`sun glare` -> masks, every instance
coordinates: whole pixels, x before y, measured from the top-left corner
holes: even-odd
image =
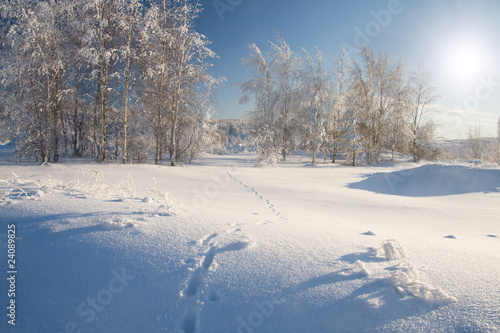
[[[489,55],[484,45],[479,40],[472,38],[462,38],[446,42],[445,50],[442,61],[447,73],[449,79],[453,80],[455,84],[467,85],[477,81],[480,76],[484,75],[489,65]]]

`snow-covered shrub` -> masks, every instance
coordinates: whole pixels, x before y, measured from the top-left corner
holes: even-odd
[[[413,265],[406,263],[397,266],[395,272],[389,279],[389,284],[394,286],[396,290],[400,295],[417,297],[429,303],[448,304],[458,301],[454,297],[447,295],[442,289],[432,288],[425,284],[418,281],[418,274]]]
[[[134,227],[134,224],[122,218],[123,219],[112,220],[110,219],[106,220],[101,224],[104,229],[112,230],[115,229],[131,228]]]
[[[276,147],[275,142],[275,133],[267,127],[256,133],[255,137],[257,149],[257,167],[276,167],[277,163],[280,158],[280,153],[282,149],[280,147]]]
[[[386,257],[389,260],[395,260],[402,259],[406,257],[406,255],[403,249],[397,240],[391,239],[383,242],[381,246],[377,251],[377,255]]]
[[[358,274],[362,276],[368,277],[371,273],[369,269],[366,267],[365,263],[359,260],[357,260],[354,264],[352,271],[354,274]]]

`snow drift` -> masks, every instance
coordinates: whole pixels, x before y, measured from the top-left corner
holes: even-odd
[[[349,184],[349,188],[366,190],[378,193],[393,195],[421,197],[434,196],[456,195],[470,193],[483,193],[496,192],[500,191],[500,170],[496,169],[485,169],[474,167],[457,165],[431,164],[427,164],[420,167],[388,172],[382,172],[369,175],[366,178],[359,182]]]

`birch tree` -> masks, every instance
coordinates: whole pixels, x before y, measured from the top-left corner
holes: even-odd
[[[16,2],[4,2],[1,8],[3,17],[10,23],[7,38],[9,54],[4,56],[2,65],[3,90],[9,93],[9,97],[14,99],[9,102],[10,113],[13,120],[18,122],[18,130],[22,137],[18,146],[18,154],[34,154],[41,163],[59,160],[59,143],[61,128],[62,100],[66,92],[63,80],[66,60],[65,47],[68,42],[65,29],[67,25],[65,21],[70,2],[66,1],[55,2],[18,1]]]
[[[391,162],[394,162],[395,151],[406,152],[410,134],[410,128],[408,120],[410,103],[409,98],[409,86],[403,70],[403,66],[400,62],[395,69],[393,79],[393,93],[387,130],[386,146],[391,152]]]
[[[252,77],[247,81],[237,83],[244,95],[237,101],[241,104],[248,103],[253,95],[255,102],[254,109],[250,114],[250,121],[252,125],[252,136],[257,146],[257,157],[259,164],[263,166],[270,165],[276,165],[278,157],[283,148],[279,146],[279,134],[277,130],[277,118],[276,108],[277,98],[276,77],[268,61],[255,43],[248,46],[250,54],[241,61],[246,65],[248,69],[253,70]]]
[[[122,64],[121,69],[117,71],[117,76],[119,83],[118,92],[122,99],[122,111],[123,137],[122,150],[123,154],[122,159],[123,164],[128,163],[128,145],[129,135],[128,131],[129,119],[129,100],[131,97],[132,90],[136,84],[139,74],[137,67],[139,52],[140,26],[142,6],[139,0],[120,0],[119,5],[121,9],[117,14],[117,23],[120,41],[119,44],[118,56]]]
[[[361,130],[364,143],[363,144],[367,154],[367,161],[370,165],[375,159],[375,162],[380,162],[381,152],[385,144],[388,125],[390,118],[391,109],[394,104],[398,89],[398,72],[402,69],[398,66],[394,67],[390,65],[390,58],[386,55],[380,55],[376,56],[371,50],[363,46],[361,56],[362,61],[361,64],[355,62],[353,72],[356,101],[356,106],[360,112]]]
[[[414,162],[418,161],[419,132],[424,124],[428,119],[429,114],[431,110],[430,108],[432,105],[439,97],[437,90],[432,84],[431,72],[426,71],[422,63],[418,63],[418,71],[412,73],[410,81],[410,94],[411,102],[410,106],[411,132],[412,133],[411,140],[412,142],[411,149],[413,156]]]
[[[170,85],[170,107],[167,114],[169,130],[168,145],[171,164],[173,167],[179,160],[181,153],[187,148],[179,145],[178,136],[182,130],[182,126],[179,125],[179,120],[182,112],[186,110],[190,93],[194,87],[207,78],[206,72],[210,65],[206,60],[209,58],[216,58],[215,53],[208,47],[210,43],[205,36],[195,31],[194,26],[194,21],[198,16],[201,11],[201,7],[198,2],[189,2],[186,0],[180,1],[175,1],[172,11],[175,18],[172,26],[173,44],[171,49],[172,55],[171,69],[172,73]]]
[[[84,20],[83,24],[86,30],[86,34],[84,38],[85,43],[83,53],[89,66],[91,69],[92,87],[94,87],[94,106],[93,139],[95,150],[96,161],[103,162],[107,160],[108,144],[108,138],[107,127],[112,125],[112,120],[108,119],[110,111],[117,106],[112,104],[116,101],[116,93],[119,88],[115,78],[119,75],[118,71],[120,66],[120,53],[123,40],[120,39],[121,31],[123,25],[120,25],[120,13],[125,10],[119,0],[92,0],[84,3]]]
[[[331,80],[325,67],[322,53],[318,49],[313,57],[306,52],[306,57],[304,67],[301,76],[302,104],[302,121],[303,143],[306,150],[312,152],[312,163],[316,164],[316,154],[325,141],[326,137],[326,125],[327,111],[330,105],[331,97],[331,88],[329,84]]]
[[[298,87],[300,68],[300,59],[290,48],[290,47],[282,37],[278,35],[276,43],[270,43],[271,47],[271,66],[276,78],[276,102],[275,106],[277,110],[276,115],[277,119],[276,130],[279,134],[279,145],[282,150],[282,159],[286,162],[288,152],[289,154],[290,139],[292,132],[291,124],[296,114],[298,106]]]
[[[353,92],[355,97],[354,102],[354,106],[359,116],[355,118],[361,120],[359,126],[363,132],[363,146],[367,153],[367,158],[369,165],[371,162],[372,154],[375,149],[373,139],[376,127],[377,127],[375,114],[376,106],[376,84],[375,80],[376,62],[372,52],[363,46],[362,53],[362,63],[353,62],[352,76],[353,78]]]
[[[334,103],[329,117],[328,136],[328,141],[331,147],[332,157],[332,163],[335,163],[338,152],[342,147],[342,137],[344,136],[346,129],[344,118],[348,109],[351,90],[351,84],[349,74],[351,70],[351,62],[348,58],[347,51],[342,49],[333,69],[333,79],[334,89],[332,98]]]
[[[166,114],[169,103],[168,97],[170,77],[169,66],[172,60],[172,55],[170,51],[170,46],[172,42],[172,35],[170,27],[172,19],[169,10],[169,2],[163,1],[159,4],[153,3],[145,16],[143,29],[141,35],[141,69],[145,83],[145,96],[147,99],[148,111],[152,116],[153,121],[152,125],[154,133],[155,145],[154,152],[156,165],[162,160],[163,149],[166,139]]]
[[[343,136],[344,146],[346,150],[346,164],[349,160],[352,161],[352,166],[356,166],[356,159],[358,152],[362,147],[362,143],[361,138],[358,132],[358,118],[355,109],[351,108],[346,112],[344,117],[342,121],[346,130],[345,131]]]

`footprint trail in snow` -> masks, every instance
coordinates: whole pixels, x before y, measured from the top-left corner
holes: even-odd
[[[205,281],[209,274],[217,268],[216,259],[217,255],[226,252],[241,251],[253,244],[251,239],[241,234],[241,229],[237,228],[226,231],[222,233],[215,233],[206,235],[197,241],[192,243],[201,247],[201,253],[194,258],[183,261],[187,264],[195,263],[195,266],[189,269],[191,273],[184,288],[181,293],[182,297],[187,303],[180,326],[183,332],[188,333],[200,332],[199,319],[203,306],[208,303],[217,302],[221,300],[220,295],[215,291],[211,289]]]
[[[287,218],[283,217],[281,213],[275,208],[274,204],[272,204],[270,200],[267,199],[262,195],[254,188],[246,184],[229,173],[227,173],[227,176],[232,180],[239,184],[243,187],[248,191],[252,193],[256,196],[261,200],[265,202],[266,205],[279,220],[279,221],[283,222],[287,221]]]

